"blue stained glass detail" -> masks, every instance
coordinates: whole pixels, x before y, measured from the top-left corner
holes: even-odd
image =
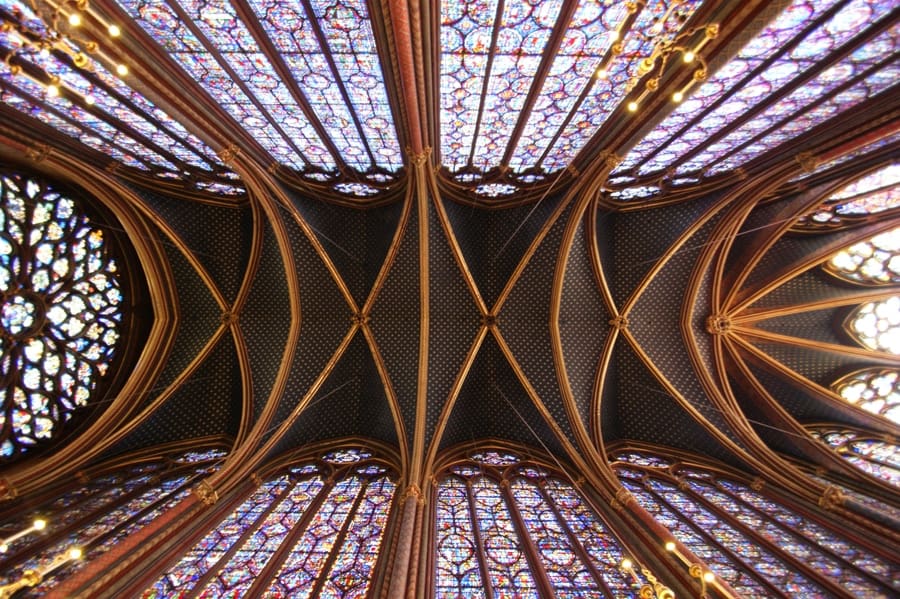
[[[221,568],[199,595],[201,597],[242,596],[250,587],[288,534],[299,521],[307,509],[325,484],[317,477],[297,483],[288,494],[265,518],[259,526],[237,551],[228,563]]]
[[[563,131],[544,161],[543,167],[550,171],[565,167],[606,121],[607,117],[623,100],[629,89],[629,81],[638,78],[637,67],[641,58],[648,57],[653,53],[654,46],[660,39],[672,41],[700,4],[701,0],[680,1],[670,0],[650,3],[640,11],[634,24],[624,33],[624,52],[613,60],[606,76],[593,79],[593,86],[572,120]],[[561,121],[562,114],[556,109],[548,107],[547,112],[539,111],[533,118],[539,115],[543,118]],[[593,71],[582,73],[575,89],[579,90],[586,85],[590,85]],[[676,6],[679,19],[669,17],[661,28],[659,22],[670,8]],[[658,31],[660,38],[652,37]],[[635,91],[641,89],[639,83]]]
[[[296,543],[263,597],[309,597],[325,562],[335,545],[339,532],[347,519],[355,499],[363,488],[363,481],[355,476],[337,482],[328,497],[302,536]]]
[[[440,599],[452,599],[462,596],[474,595],[483,592],[484,587],[478,563],[478,548],[475,542],[474,530],[469,510],[466,484],[457,478],[449,477],[441,481],[437,491],[435,558],[436,565],[435,582],[435,596]]]
[[[648,174],[662,171],[700,147],[705,148],[704,159],[692,158],[680,165],[679,173],[705,169],[712,160],[723,156],[734,148],[734,144],[716,143],[711,147],[706,146],[710,137],[818,64],[818,59],[837,49],[890,12],[889,3],[875,0],[854,0],[804,37],[794,47],[790,46],[801,25],[813,21],[831,7],[835,2],[813,2],[806,0],[796,0],[771,24],[739,51],[737,56],[712,76],[636,146],[613,173],[621,174],[638,167],[641,174]],[[772,62],[759,72],[754,72],[769,58]],[[799,91],[797,97],[802,99],[804,92]],[[775,114],[781,116],[785,114],[775,109]],[[726,97],[729,90],[737,90]]]
[[[896,54],[896,49],[891,41],[896,41],[900,35],[900,28],[877,37],[870,45],[881,48],[884,53],[868,52],[864,59],[858,61],[855,53],[848,59],[824,71],[808,83],[713,145],[728,144],[732,149],[748,142],[756,135],[760,135],[751,144],[711,166],[706,173],[713,175],[732,170],[778,145],[855,106],[867,99],[884,93],[900,79],[900,61],[896,61],[872,73],[857,83],[814,106],[809,106],[816,98],[832,92],[838,85],[851,80],[877,63]],[[714,157],[705,151],[692,160],[711,163]],[[764,130],[773,126],[778,127],[767,134],[762,134]]]
[[[179,17],[173,8],[166,3],[141,0],[119,0],[120,6],[158,43],[244,128],[253,132],[254,138],[279,162],[302,171],[308,164],[328,170],[335,169],[334,159],[323,146],[321,140],[274,71],[273,67],[258,50],[256,43],[244,24],[236,17],[230,4],[215,0],[208,2],[186,0],[181,8],[190,16],[210,45],[222,54],[224,60],[221,65],[203,42]],[[254,90],[251,98],[234,77]],[[289,139],[302,144],[301,153]]]
[[[4,63],[2,77],[5,82],[2,101],[111,156],[130,166],[147,170],[144,161],[176,173],[179,169],[159,152],[168,152],[188,165],[208,171],[211,164],[220,165],[211,149],[140,94],[132,90],[119,78],[111,74],[104,65],[88,56],[86,70],[79,71],[60,60],[55,53],[40,53],[37,48],[17,43],[10,32],[0,30],[0,44],[19,50],[19,59],[36,65],[49,75],[60,79],[62,90],[59,96],[52,97],[38,84],[23,76],[13,77],[8,70],[9,65]],[[42,21],[23,2],[12,2],[9,8],[20,12],[33,31],[46,31]],[[158,152],[145,142],[118,130],[130,127],[158,147]],[[59,115],[52,114],[24,96],[23,92],[56,108]],[[89,98],[94,104],[89,112],[71,101],[74,97]],[[101,112],[119,126],[113,126],[94,115]],[[71,44],[64,42],[73,54],[79,50]],[[70,116],[68,124],[60,115]],[[141,155],[142,161],[133,157]]]
[[[337,553],[333,564],[320,593],[322,597],[341,597],[364,596],[371,580],[386,526],[391,502],[396,486],[385,476],[367,486],[366,491]]]
[[[151,587],[141,596],[148,597],[191,589],[205,572],[223,557],[225,553],[265,510],[288,486],[287,476],[283,476],[265,483],[226,518],[192,548]]]

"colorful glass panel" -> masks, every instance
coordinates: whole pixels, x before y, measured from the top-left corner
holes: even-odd
[[[896,424],[900,424],[900,370],[870,369],[854,373],[837,381],[832,387],[846,401],[867,411],[881,416]]]
[[[8,61],[0,65],[0,77],[4,82],[2,93],[2,102],[33,117],[130,166],[146,170],[150,166],[164,169],[173,175],[178,175],[188,166],[208,172],[221,168],[221,164],[209,147],[139,93],[129,88],[125,82],[107,70],[106,66],[85,53],[86,63],[84,68],[77,68],[60,52],[45,52],[37,43],[26,42],[27,36],[13,30],[2,29],[0,33],[0,44],[15,52],[17,65],[28,65],[59,81],[59,95],[47,94],[47,88],[27,77],[13,75]],[[46,34],[47,30],[41,19],[24,2],[10,2],[0,10],[18,12],[26,31]],[[72,55],[79,50],[69,41],[60,41]]]
[[[350,473],[346,467],[331,475],[338,482],[325,481],[319,472],[332,467],[318,461],[288,468],[288,473],[264,483],[189,551],[143,594],[144,599],[192,594],[199,597],[244,596],[256,585],[263,585],[253,593],[269,596],[308,596],[318,586],[317,594],[323,596],[363,596],[371,581],[388,518],[395,487],[386,467],[371,462],[355,466]],[[333,451],[328,456],[334,465],[351,464],[369,458],[372,453],[359,449]],[[272,580],[259,580],[264,571],[277,572]],[[271,562],[277,554],[283,562]]]
[[[717,514],[679,489],[677,483],[652,479],[645,485],[634,480],[623,479],[624,486],[632,492],[642,507],[653,515],[656,520],[668,528],[676,538],[707,563],[715,573],[740,592],[753,596],[767,596],[759,579],[766,580],[777,588],[804,596],[819,596],[823,591],[778,556],[762,547],[749,536],[747,530],[740,526],[731,524],[727,515]]]
[[[861,438],[857,433],[850,431],[842,431],[810,429],[810,433],[824,442],[855,467],[871,475],[881,479],[895,486],[900,487],[900,446],[887,442],[869,438]]]
[[[511,492],[524,524],[540,556],[549,579],[558,597],[578,597],[584,592],[597,595],[600,591],[598,584],[576,552],[562,525],[558,520],[537,486],[531,481],[517,479],[512,482]]]
[[[510,512],[499,486],[494,480],[481,477],[472,482],[471,496],[478,528],[482,539],[484,558],[490,580],[490,584],[496,594],[503,596],[513,595],[517,593],[527,596],[537,596],[537,590],[523,548],[510,517]]]
[[[321,597],[364,597],[370,584],[388,519],[390,505],[395,489],[394,483],[384,476],[368,485],[336,555],[330,571],[326,576],[320,593]],[[365,474],[377,474],[368,470]]]
[[[401,154],[391,113],[366,4],[358,0],[346,0],[338,3],[317,1],[310,4],[314,14],[308,15],[299,3],[295,6],[264,0],[252,0],[250,4],[276,49],[291,69],[292,75],[347,164],[358,171],[366,171],[375,166],[394,172],[401,167]],[[321,48],[316,35],[318,29],[324,37],[326,46]],[[350,106],[345,103],[342,91],[349,98]]]
[[[364,481],[355,475],[335,484],[324,503],[302,535],[297,541],[269,587],[261,596],[266,597],[309,597],[313,590],[314,585],[332,550],[358,496],[364,487]]]
[[[799,572],[799,564],[810,567],[818,574],[856,596],[887,596],[897,590],[900,567],[855,544],[839,534],[742,483],[720,477],[705,469],[680,465],[676,468],[677,478],[667,470],[642,467],[616,467],[625,488],[633,493],[641,505],[739,592],[755,596],[766,595],[756,583],[765,580],[775,589],[797,592],[805,596],[820,596],[824,591],[815,582]]]
[[[870,581],[858,570],[844,561],[850,556],[841,552],[835,554],[834,550],[845,548],[849,544],[824,528],[811,523],[807,526],[802,523],[806,519],[763,497],[742,485],[732,482],[717,483],[723,487],[740,493],[734,495],[727,493],[710,483],[689,479],[688,485],[696,495],[713,504],[723,513],[727,513],[784,551],[836,582],[856,596],[877,596],[882,589],[881,585]],[[892,567],[875,556],[859,550],[858,560],[867,571],[891,572]],[[741,501],[746,497],[751,501]]]
[[[561,88],[551,75],[544,87],[543,94],[554,92],[558,94],[565,89],[565,102],[573,102],[577,96],[571,92],[588,91],[587,95],[544,160],[543,167],[548,170],[562,169],[599,129],[614,109],[620,104],[631,89],[640,92],[643,88],[639,81],[652,75],[640,75],[638,69],[642,59],[653,56],[657,48],[672,43],[700,5],[702,0],[664,0],[643,4],[637,3],[639,11],[633,24],[621,33],[623,48],[621,54],[613,59],[601,76],[594,68],[588,71],[581,64],[583,59],[577,54],[561,64],[559,58],[554,62],[554,71],[561,72],[563,67],[567,70],[572,69],[578,72],[575,87]],[[559,101],[533,114],[528,125],[546,130],[536,119],[558,122],[564,114],[557,108]],[[540,146],[545,144],[546,134],[535,135],[540,141],[533,142]],[[620,13],[612,17],[617,23],[626,17]],[[532,139],[526,129],[525,139]],[[621,10],[622,3],[612,4]]]
[[[495,597],[537,597],[541,595],[538,580],[548,580],[558,597],[605,596],[632,597],[638,589],[618,568],[624,554],[616,539],[571,485],[555,477],[542,467],[524,463],[513,471],[509,470],[501,481],[496,470],[488,468],[493,474],[484,474],[483,467],[457,465],[438,484],[436,497],[435,574],[435,596],[444,598],[484,594],[487,586]],[[520,458],[512,453],[489,450],[476,453],[470,457],[478,463],[503,467],[522,462]]]
[[[0,457],[10,458],[52,438],[76,410],[88,404],[99,378],[105,374],[114,354],[119,337],[123,300],[115,262],[110,255],[103,230],[89,221],[76,202],[41,181],[13,174],[0,176],[0,295],[0,375],[6,383],[0,391],[0,431]]]
[[[138,25],[168,52],[207,93],[240,124],[253,133],[254,139],[282,164],[301,170],[305,168],[308,160],[316,159],[313,164],[329,169],[334,168],[334,162],[300,111],[284,112],[288,109],[278,99],[289,97],[280,81],[272,72],[271,66],[261,55],[245,26],[234,17],[233,9],[220,2],[207,5],[192,5],[194,18],[203,28],[197,33],[178,15],[185,14],[181,5],[176,9],[168,3],[142,0],[122,0],[118,3]],[[278,111],[284,119],[277,128],[266,109]],[[264,100],[257,99],[239,81],[252,83]],[[308,153],[303,154],[290,140],[306,141]],[[220,62],[213,52],[213,48],[222,50],[224,59]]]
[[[763,113],[765,105],[774,94],[795,82],[820,63],[821,59],[842,47],[860,33],[890,13],[889,3],[875,0],[854,0],[820,22],[814,29],[804,35],[804,26],[823,17],[836,2],[814,2],[807,0],[795,0],[770,24],[744,46],[732,60],[717,71],[636,146],[614,172],[617,176],[637,169],[640,174],[661,172],[677,163],[679,172],[700,171],[732,150],[734,146],[721,140],[709,143],[711,137],[757,106]],[[771,105],[769,117],[760,116],[752,127],[766,128],[776,119],[791,113],[790,105],[783,106],[779,103]],[[804,86],[796,91],[798,101],[808,105],[810,99]],[[818,86],[833,86],[833,82],[823,79]],[[867,55],[864,49],[856,58]]]
[[[198,597],[211,598],[229,596],[241,596],[245,594],[290,532],[300,520],[316,496],[325,487],[320,478],[316,477],[297,483],[266,517],[258,527],[244,542],[229,561],[217,571],[214,577],[200,593]]]
[[[568,22],[561,22],[562,1],[535,3],[519,0],[504,3],[467,1],[441,3],[441,163],[454,173],[471,167],[481,173],[500,166],[509,153],[508,165],[518,174],[535,169],[554,171],[565,166],[601,126],[612,109],[623,100],[629,79],[640,79],[636,72],[638,60],[651,55],[654,44],[672,40],[697,7],[700,1],[637,3],[638,18],[627,28],[623,28],[629,13],[623,3],[581,1]],[[541,89],[533,88],[533,81],[547,59],[547,45],[555,31],[566,29],[549,69]],[[613,59],[606,78],[595,75],[614,42],[611,32],[620,33],[624,50],[618,59]],[[524,122],[523,133],[515,148],[509,146],[515,128],[531,95],[534,103]]]
[[[893,296],[883,300],[865,303],[854,311],[848,321],[848,330],[861,345],[870,349],[900,355],[900,296]]]
[[[145,599],[167,596],[193,588],[212,565],[218,563],[226,553],[251,526],[255,524],[264,512],[284,491],[288,486],[288,478],[284,476],[265,483],[261,486],[231,514],[192,548],[149,589],[141,595]]]
[[[150,473],[143,473],[136,477],[131,477],[123,487],[113,486],[93,495],[80,506],[71,509],[81,516],[74,518],[64,513],[60,518],[52,517],[48,526],[48,534],[58,531],[49,546],[38,545],[34,550],[22,555],[23,559],[14,564],[6,564],[3,568],[11,580],[17,579],[25,569],[45,568],[70,547],[80,547],[84,552],[84,560],[68,563],[45,578],[34,590],[35,595],[43,595],[73,572],[83,567],[87,560],[95,559],[108,551],[127,536],[132,534],[172,507],[190,492],[188,482],[193,475],[207,471],[209,464],[200,464],[190,470],[164,475],[161,482]],[[91,485],[98,488],[100,484],[114,483],[119,477],[105,478]]]
[[[861,575],[858,571],[863,571],[878,578],[888,585],[900,588],[900,567],[877,556],[811,520],[786,508],[739,483],[721,480],[717,484],[735,500],[741,500],[743,509],[753,508],[778,523],[768,523],[761,532],[772,535],[772,539],[779,543],[786,535],[793,534],[802,537],[811,551],[800,548],[795,552],[819,571],[826,572],[856,596],[877,596],[883,590]],[[730,503],[717,500],[722,495],[715,493],[711,498],[722,507]],[[792,548],[795,544],[787,543],[781,547]],[[860,570],[848,568],[845,564],[851,564]],[[814,556],[811,560],[810,553]]]
[[[455,477],[446,477],[440,482],[436,496],[435,575],[435,597],[439,599],[452,599],[462,596],[473,596],[482,592],[484,587],[479,566],[479,548],[476,544],[473,525],[469,509],[468,492],[465,482]]]
[[[853,283],[872,285],[879,285],[900,283],[900,227],[875,236],[836,253],[827,263],[826,270],[831,273]]]
[[[898,28],[882,34],[846,59],[825,70],[793,93],[784,98],[713,145],[727,144],[736,149],[726,152],[726,157],[716,160],[710,150],[696,156],[691,160],[709,165],[705,174],[714,175],[732,170],[756,157],[873,97],[891,90],[900,77],[900,62],[888,60],[897,55],[897,38],[900,32]],[[693,170],[680,167],[678,172],[683,173]]]

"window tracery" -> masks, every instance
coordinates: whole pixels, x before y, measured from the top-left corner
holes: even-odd
[[[573,486],[547,469],[524,461],[513,453],[491,450],[477,453],[451,467],[438,480],[435,499],[435,562],[434,595],[438,597],[457,597],[462,595],[491,593],[495,596],[541,597],[541,584],[548,584],[559,597],[582,596],[585,592],[598,596],[630,596],[637,590],[618,567],[625,554],[610,530],[593,511]]]
[[[23,516],[46,518],[47,528],[40,534],[23,537],[10,544],[0,561],[0,568],[7,582],[20,578],[25,570],[46,568],[70,547],[81,547],[86,560],[95,559],[169,509],[188,494],[197,478],[211,472],[226,454],[220,448],[176,454],[167,458],[141,462],[115,469],[25,512],[19,507],[0,526],[0,535],[7,536],[21,528]],[[32,592],[37,596],[42,595],[82,566],[84,562],[70,562],[46,577]]]
[[[11,173],[0,174],[0,289],[0,356],[0,457],[10,459],[54,438],[78,409],[88,405],[99,379],[105,374],[114,355],[120,333],[124,300],[118,278],[116,261],[112,258],[103,228],[91,222],[74,199],[37,179]]]
[[[615,456],[614,467],[623,485],[633,494],[640,505],[738,592],[748,596],[766,596],[786,591],[803,596],[820,596],[840,587],[857,596],[887,596],[897,591],[898,569],[896,565],[851,542],[836,532],[795,511],[774,497],[709,469],[676,462],[669,465],[653,464],[650,454],[631,452]]]
[[[889,15],[892,7],[883,2],[866,0],[817,2],[795,0],[727,63],[711,76],[633,149],[613,172],[613,176],[642,177],[673,172],[675,177],[700,173],[712,175],[734,169],[784,141],[890,87],[896,79],[892,58],[894,33],[887,31],[857,46],[857,35]],[[737,128],[730,126],[746,114],[752,115]],[[823,69],[808,82],[804,79],[817,68]],[[784,89],[786,97],[773,100]]]
[[[838,225],[847,220],[874,214],[900,207],[900,163],[891,163],[865,176],[858,178],[837,190],[824,200],[821,206],[810,215],[801,219],[801,223],[807,221],[815,225]]]
[[[161,2],[122,0],[118,4],[199,83],[208,94],[259,142],[274,159],[315,181],[337,179],[339,170],[347,168],[369,178],[369,185],[336,188],[337,192],[363,197],[374,194],[387,180],[394,181],[403,161],[366,4],[355,0],[327,3],[316,1],[294,7],[264,0],[253,0],[250,4],[251,15],[239,15],[232,4],[218,0],[192,0]]]
[[[900,296],[892,296],[885,299],[866,303],[860,306],[851,313],[846,322],[845,328],[856,341],[865,347],[873,350],[900,355]]]
[[[880,285],[900,283],[900,227],[870,238],[838,252],[829,260],[825,267],[828,272],[840,278],[856,284],[869,285]]]
[[[900,424],[900,371],[888,369],[873,368],[852,373],[836,381],[832,386],[833,390],[849,403],[857,406],[871,413],[879,415],[896,424]]]
[[[855,431],[822,426],[808,428],[810,434],[819,439],[833,449],[842,457],[858,469],[900,488],[900,448],[894,443]]]
[[[172,566],[141,596],[145,598],[195,593],[200,597],[238,596],[250,592],[263,597],[295,597],[364,595],[371,582],[395,489],[391,471],[365,450],[347,449],[324,455],[322,459],[291,467],[285,472],[266,481]]]
[[[34,43],[47,29],[27,2],[6,2],[0,12],[6,22],[19,24],[16,28],[0,27],[0,43],[9,53],[7,59],[0,62],[0,78],[5,83],[0,91],[2,103],[41,121],[128,166],[168,179],[181,178],[186,168],[198,173],[197,187],[214,185],[218,192],[230,195],[243,193],[243,189],[226,181],[230,174],[207,145],[140,93],[134,91],[122,77],[111,72],[116,67],[93,58],[90,52],[82,52],[84,66],[76,66],[70,57],[79,54],[80,48],[68,40],[58,42],[60,46],[49,52],[45,44]],[[51,94],[44,79],[57,82]]]

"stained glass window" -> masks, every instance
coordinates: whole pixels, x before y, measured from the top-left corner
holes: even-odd
[[[784,11],[741,49],[736,56],[701,85],[631,151],[613,175],[652,175],[671,169],[678,175],[701,173],[715,174],[733,169],[779,144],[853,106],[868,97],[885,91],[897,81],[895,54],[896,32],[888,30],[868,39],[856,37],[891,14],[892,3],[877,0],[827,1],[794,0]],[[740,126],[732,128],[738,117],[743,117]],[[809,76],[817,68],[823,69],[817,75]],[[776,94],[785,94],[775,101]]]
[[[590,508],[571,484],[541,467],[525,463],[514,454],[491,450],[472,455],[471,461],[451,467],[438,483],[435,508],[435,566],[434,595],[441,598],[484,595],[489,588],[493,596],[542,597],[540,580],[547,580],[557,597],[601,596],[614,597],[634,597],[638,591],[618,568],[624,554],[618,542],[604,522]]]
[[[120,333],[123,299],[115,261],[110,254],[104,230],[89,220],[76,200],[37,179],[15,174],[0,174],[0,361],[0,371],[5,385],[0,390],[0,457],[12,458],[54,437],[79,408],[88,405],[98,381],[106,372],[114,354]]]
[[[268,597],[365,596],[379,555],[379,548],[387,523],[395,487],[390,470],[362,450],[342,450],[325,455],[322,460],[290,468],[284,473],[266,481],[175,563],[142,596],[146,598],[194,593],[199,597],[241,596],[247,594]]]
[[[17,580],[26,569],[44,569],[71,547],[81,547],[85,560],[96,558],[167,510],[189,493],[197,478],[212,471],[225,454],[221,449],[173,456],[167,459],[144,462],[114,470],[97,477],[82,486],[73,488],[35,508],[16,507],[0,527],[0,534],[6,536],[19,530],[36,515],[47,521],[46,529],[40,533],[26,536],[10,543],[0,562],[0,568],[7,583]],[[84,561],[72,561],[53,571],[34,590],[35,595],[41,595],[82,566]]]
[[[0,78],[3,82],[0,97],[3,103],[40,120],[87,145],[132,167],[171,178],[180,178],[187,168],[201,175],[200,183],[211,184],[217,177],[221,193],[234,194],[244,190],[221,179],[228,174],[209,147],[142,95],[131,89],[121,75],[111,73],[118,65],[94,59],[98,54],[83,52],[69,40],[57,40],[53,51],[48,50],[50,44],[37,41],[51,38],[45,20],[25,2],[9,2],[0,7],[0,16],[9,27],[0,28],[0,45],[10,49],[10,59],[0,62]],[[83,66],[76,66],[71,56],[82,56],[85,62]]]
[[[861,178],[855,180],[830,195],[816,211],[808,217],[814,223],[838,224],[848,217],[864,216],[900,207],[900,164],[893,163]]]
[[[859,469],[900,488],[900,447],[894,444],[849,430],[841,430],[822,427],[808,429],[811,433],[832,448],[845,459]]]
[[[614,466],[624,487],[631,491],[640,505],[734,589],[745,596],[771,596],[786,592],[799,596],[828,596],[845,591],[855,596],[886,596],[894,594],[900,589],[900,569],[896,564],[860,547],[840,534],[789,508],[774,497],[745,484],[697,467],[679,464],[666,468],[647,464],[646,459],[633,460],[634,452],[617,456]]]
[[[856,372],[842,378],[833,384],[832,388],[849,403],[856,405],[867,411],[884,417],[896,424],[900,424],[900,374],[897,370],[879,369],[875,368]]]
[[[849,317],[845,327],[860,344],[870,349],[900,355],[900,296],[893,296],[883,300],[868,302],[858,307]]]
[[[879,285],[900,283],[900,228],[896,228],[863,241],[836,253],[826,264],[826,271],[853,283],[869,285]]]
[[[633,16],[622,2],[579,2],[573,13],[564,12],[563,1],[536,3],[517,0],[507,2],[449,1],[441,2],[441,163],[459,179],[509,165],[515,175],[538,175],[564,168],[644,76],[636,71],[641,58],[653,56],[655,45],[672,43],[699,4],[699,0],[633,3]],[[554,32],[563,34],[558,50],[547,51]],[[545,68],[545,79],[535,78]],[[522,134],[514,134],[518,126]]]
[[[365,1],[352,0],[289,5],[265,0],[250,1],[250,15],[239,15],[232,3],[219,0],[191,0],[159,2],[120,0],[119,5],[197,81],[207,93],[261,144],[275,160],[302,173],[329,178],[345,167],[355,172],[371,175],[370,182],[381,182],[385,175],[394,175],[402,166],[402,157]]]

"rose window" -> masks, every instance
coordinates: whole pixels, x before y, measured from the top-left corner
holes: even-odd
[[[0,457],[12,458],[53,437],[78,408],[87,405],[99,379],[107,370],[118,339],[123,298],[116,275],[116,264],[109,254],[103,231],[83,214],[74,200],[35,180],[16,175],[1,175],[2,206],[0,213],[0,382]]]

